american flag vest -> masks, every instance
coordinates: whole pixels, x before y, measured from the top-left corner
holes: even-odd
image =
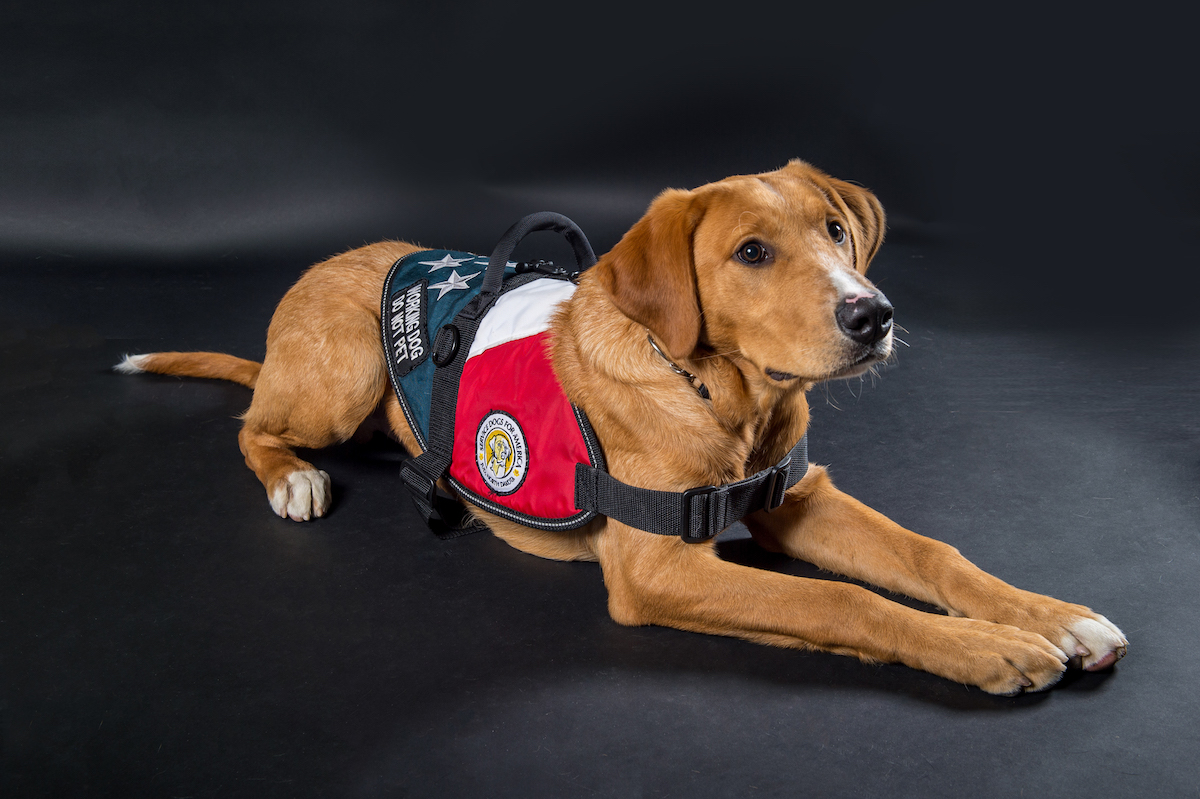
[[[436,372],[459,356],[448,349],[468,346],[453,404],[453,441],[447,479],[461,497],[500,517],[541,529],[566,530],[587,524],[597,513],[575,507],[576,463],[604,470],[601,448],[584,414],[569,401],[554,373],[549,356],[550,319],[558,305],[572,295],[576,285],[563,274],[543,274],[524,264],[506,263],[501,291],[479,321],[469,344],[461,339],[466,326],[458,317],[479,294],[490,259],[467,252],[430,250],[412,253],[394,264],[385,281],[382,308],[382,331],[390,378],[407,420],[423,450],[430,450]],[[436,349],[447,339],[441,359]]]

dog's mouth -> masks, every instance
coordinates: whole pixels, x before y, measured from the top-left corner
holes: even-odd
[[[869,359],[849,366],[830,375],[826,380],[838,380],[855,378],[867,373],[877,360],[873,359]]]
[[[843,366],[837,367],[827,374],[821,377],[804,379],[815,382],[853,378],[864,374],[877,364],[885,361],[891,354],[891,346],[890,339],[885,339],[859,349],[852,359]],[[774,382],[783,383],[801,379],[801,375],[772,368],[763,368],[764,373]]]
[[[866,372],[876,363],[884,358],[869,352],[864,354],[849,364],[838,369],[819,379],[817,381],[844,379],[856,377]],[[768,368],[764,370],[766,375],[772,380],[781,383],[798,380],[801,376],[791,373]]]
[[[805,378],[812,382],[819,382],[854,378],[867,373],[873,366],[886,360],[891,353],[891,348],[887,345],[876,344],[862,350],[849,362],[818,378]],[[771,368],[765,368],[764,372],[771,380],[780,383],[801,379],[800,375]]]
[[[890,355],[891,349],[889,345],[879,346],[884,342],[865,349],[860,355],[847,365],[829,375],[826,380],[848,379],[860,376],[868,372],[875,364],[883,362]]]

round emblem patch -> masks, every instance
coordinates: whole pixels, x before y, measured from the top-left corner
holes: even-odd
[[[522,429],[513,417],[501,411],[493,411],[484,417],[477,429],[476,440],[476,464],[485,484],[497,494],[506,495],[515,492],[525,480],[528,464],[528,449]]]

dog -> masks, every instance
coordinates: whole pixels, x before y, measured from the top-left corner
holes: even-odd
[[[805,393],[819,382],[859,376],[889,357],[894,341],[892,306],[865,275],[884,238],[885,214],[875,195],[797,160],[774,172],[729,178],[691,190],[665,190],[611,251],[580,276],[574,295],[559,305],[551,321],[550,362],[566,394],[590,419],[613,477],[634,486],[674,492],[739,480],[777,463],[804,434],[810,417]],[[1125,654],[1128,642],[1118,627],[1088,608],[1018,589],[979,569],[949,545],[917,535],[837,490],[823,467],[813,465],[774,511],[757,510],[742,520],[760,546],[941,608],[946,615],[917,611],[852,583],[800,578],[722,561],[712,541],[698,544],[647,533],[602,516],[571,532],[535,530],[472,508],[495,534],[519,550],[550,559],[599,561],[612,618],[621,625],[661,625],[786,647],[822,650],[876,662],[899,662],[1001,696],[1047,689],[1070,667],[1106,670]],[[296,456],[295,448],[319,449],[382,428],[415,455],[421,450],[389,382],[380,335],[380,291],[391,264],[420,247],[389,240],[344,253],[311,267],[283,297],[271,321],[262,364],[218,353],[157,353],[127,356],[117,370],[233,380],[254,390],[239,436],[240,448],[277,514],[298,521],[324,516],[330,504],[330,476]],[[698,393],[688,374],[708,388]]]

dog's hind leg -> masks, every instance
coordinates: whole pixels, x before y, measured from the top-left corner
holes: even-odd
[[[291,443],[297,439],[290,435],[278,435],[244,427],[239,435],[239,444],[247,464],[264,484],[273,511],[279,516],[297,521],[305,521],[325,515],[330,503],[331,481],[327,472],[318,469],[296,456],[291,447],[304,445]]]
[[[330,477],[296,455],[295,448],[317,449],[349,440],[364,423],[372,421],[388,386],[377,316],[342,293],[339,300],[294,289],[281,303],[268,332],[267,352],[238,441],[247,464],[262,482],[273,510],[280,516],[302,522],[326,514],[330,504]]]
[[[371,415],[382,399],[386,378],[383,374],[363,373],[338,367],[333,374],[310,375],[310,381],[292,379],[291,375],[274,373],[268,353],[251,406],[244,417],[244,423],[239,435],[239,445],[248,466],[264,485],[272,508],[278,516],[304,521],[325,515],[331,500],[329,475],[295,455],[295,448],[318,449],[348,440]]]

